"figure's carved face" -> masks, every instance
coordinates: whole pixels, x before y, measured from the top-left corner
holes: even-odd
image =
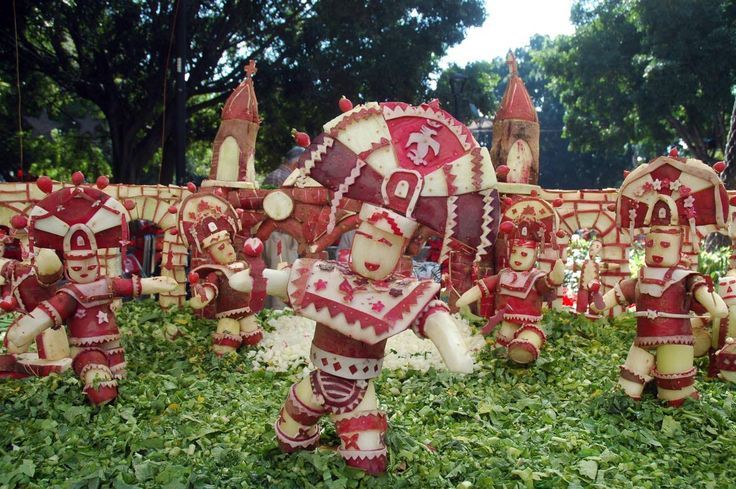
[[[592,258],[599,256],[599,254],[603,246],[601,242],[597,240],[593,240],[590,245],[589,250],[589,256]]]
[[[364,221],[356,231],[351,250],[351,269],[356,273],[364,277],[375,280],[382,280],[389,276],[397,267],[408,240],[402,237],[383,231]]]
[[[236,262],[236,254],[233,246],[230,240],[228,240],[215,243],[207,248],[207,251],[212,259],[219,265],[226,265]]]
[[[100,268],[98,258],[93,256],[85,259],[66,259],[64,264],[66,276],[71,282],[81,284],[93,282],[99,278],[99,270]]]
[[[530,248],[519,245],[515,245],[512,241],[511,248],[511,252],[509,258],[509,266],[512,270],[519,271],[526,271],[533,268],[537,260],[538,253],[537,248]]]
[[[682,245],[682,238],[681,233],[671,234],[669,233],[657,232],[658,230],[669,229],[677,229],[668,227],[667,228],[655,227],[646,235],[645,246],[645,263],[647,266],[662,267],[672,267],[679,264]]]

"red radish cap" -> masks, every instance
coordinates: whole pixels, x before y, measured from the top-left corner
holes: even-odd
[[[536,190],[531,190],[530,195],[533,197],[537,197],[539,194],[540,193]]]
[[[298,131],[293,128],[291,133],[294,140],[297,145],[305,148],[309,146],[311,142],[309,135],[303,132]]]
[[[713,169],[718,173],[720,174],[721,173],[726,169],[726,163],[723,161],[718,161],[713,165]]]
[[[189,182],[187,185],[187,189],[192,193],[196,193],[197,191],[197,187],[193,182]]]
[[[17,214],[12,217],[10,221],[11,225],[14,229],[21,229],[25,228],[28,224],[28,219],[24,216],[20,214]]]
[[[104,176],[99,176],[96,181],[96,183],[97,187],[101,190],[105,188],[109,185],[109,179],[108,177],[103,175]]]
[[[124,207],[129,211],[135,208],[136,206],[135,202],[131,199],[126,199],[123,203]]]
[[[732,206],[736,206],[736,196],[729,198],[729,204]]]
[[[13,311],[17,308],[18,304],[17,299],[11,296],[7,298],[0,301],[0,308],[7,312],[9,312]]]
[[[506,165],[501,165],[496,168],[496,174],[498,177],[505,178],[508,174],[510,172],[510,168]]]
[[[563,199],[561,198],[557,198],[552,201],[553,207],[561,207],[563,204]]]
[[[509,221],[505,221],[500,224],[500,231],[504,234],[511,234],[515,231],[516,227],[513,222]]]
[[[353,103],[343,95],[340,99],[338,103],[340,109],[342,113],[349,111],[353,109]]]
[[[172,214],[176,214],[178,211],[177,207],[176,205],[172,205],[168,207],[168,212]]]
[[[624,170],[623,173],[624,178],[629,177],[627,176],[631,173],[630,172],[629,170]]]
[[[679,150],[675,147],[676,148],[672,148],[669,152],[669,156],[674,158],[679,156]]]
[[[43,192],[47,194],[51,193],[53,188],[53,182],[50,177],[44,175],[38,178],[36,182],[37,187]]]
[[[72,183],[76,186],[78,186],[84,183],[85,179],[84,175],[81,171],[77,171],[72,174]]]
[[[513,199],[510,197],[504,197],[503,199],[503,203],[507,206],[511,206],[513,203]]]
[[[264,246],[263,242],[258,238],[248,238],[245,242],[243,248],[244,253],[248,256],[255,257],[259,256],[263,253]]]

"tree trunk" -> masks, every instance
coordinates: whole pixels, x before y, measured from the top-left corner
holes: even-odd
[[[161,164],[159,179],[159,183],[166,185],[173,183],[174,173],[176,162],[175,142],[173,137],[169,136],[166,140],[163,151],[163,156]]]
[[[735,97],[730,122],[730,128],[727,135],[725,150],[725,156],[724,160],[727,166],[723,176],[725,184],[727,188],[736,188],[736,99]]]

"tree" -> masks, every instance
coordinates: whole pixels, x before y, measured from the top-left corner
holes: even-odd
[[[154,157],[164,141],[161,175],[163,183],[171,180],[172,129],[174,125],[171,42],[175,15],[186,16],[190,56],[187,72],[188,112],[195,115],[203,109],[219,107],[243,76],[243,67],[250,57],[260,62],[256,83],[264,123],[258,150],[259,160],[267,167],[278,164],[278,155],[289,147],[289,127],[296,126],[316,131],[319,124],[335,115],[334,105],[341,94],[352,95],[357,101],[394,98],[418,101],[428,92],[424,80],[448,47],[461,41],[467,28],[481,23],[484,16],[481,0],[400,0],[396,2],[327,0],[189,0],[185,2],[112,0],[85,2],[43,0],[18,3],[19,44],[22,74],[40,73],[52,80],[61,90],[93,103],[103,114],[109,126],[113,179],[132,183],[141,180],[142,168]],[[13,19],[4,16],[0,49],[5,60],[14,59]],[[11,79],[3,62],[3,79]],[[211,139],[217,127],[211,127]]]
[[[736,24],[736,8],[727,0],[626,0],[581,0],[574,5],[571,17],[576,27],[575,35],[558,37],[537,59],[551,80],[551,87],[563,103],[565,110],[565,133],[570,139],[572,147],[584,151],[619,151],[633,147],[647,159],[682,141],[688,154],[707,162],[712,162],[723,154],[728,116],[733,103],[731,89],[736,83],[736,38],[733,34]]]
[[[630,157],[620,147],[616,153],[601,151],[578,152],[569,150],[569,141],[563,134],[565,110],[557,95],[551,90],[549,77],[545,74],[537,58],[548,49],[551,42],[549,38],[537,35],[531,38],[528,47],[515,49],[514,54],[517,58],[519,72],[538,111],[541,129],[540,138],[540,183],[543,187],[571,189],[615,186],[621,182],[623,169],[630,165]],[[453,98],[449,81],[453,75],[460,74],[467,77],[463,92],[460,96],[460,119],[467,123],[479,119],[468,107],[473,103],[487,118],[492,118],[503,96],[508,74],[506,59],[498,57],[489,62],[470,63],[464,68],[450,66],[440,74],[434,95],[446,109],[453,107]]]

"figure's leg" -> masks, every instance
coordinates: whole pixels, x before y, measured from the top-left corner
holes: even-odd
[[[306,377],[301,381],[292,385],[286,400],[280,412],[279,417],[275,425],[275,430],[278,443],[283,451],[289,453],[299,450],[312,450],[318,445],[320,433],[319,420],[326,410],[315,397],[312,390],[310,378]]]
[[[251,346],[258,344],[263,338],[263,332],[259,325],[255,315],[250,315],[240,319],[240,334],[242,341],[242,345]]]
[[[658,393],[659,398],[668,402],[671,406],[679,407],[687,397],[698,398],[698,393],[694,386],[694,380],[697,369],[693,366],[694,350],[693,345],[662,345],[657,348],[656,357],[656,369],[653,374],[657,381]]]
[[[576,312],[583,314],[588,311],[588,306],[589,302],[588,291],[581,285],[578,290],[576,304]]]
[[[506,321],[502,321],[501,325],[496,335],[496,342],[498,346],[507,347],[514,337],[517,331],[520,327],[520,324],[511,323]]]
[[[218,320],[216,333],[213,336],[213,351],[219,356],[236,351],[240,346],[242,342],[242,339],[240,335],[240,324],[237,320],[229,318],[223,318]]]
[[[106,343],[100,346],[108,358],[108,364],[114,378],[119,380],[125,378],[126,374],[126,369],[127,363],[125,359],[125,349],[120,344],[120,340],[114,340]]]
[[[717,327],[715,324],[712,328],[708,328],[709,323],[700,318],[692,318],[690,321],[693,332],[694,342],[694,357],[700,357],[706,355],[709,351],[711,344],[711,336],[710,329],[711,329],[717,332]]]
[[[515,362],[521,364],[527,364],[533,362],[538,358],[540,351],[546,340],[546,335],[542,329],[537,325],[532,323],[526,323],[517,330],[513,339],[508,346],[508,354],[510,359]]]
[[[377,409],[377,401],[373,383],[371,380],[364,397],[356,409],[348,413],[331,416],[335,422],[336,431],[341,441],[338,451],[348,466],[363,470],[370,474],[377,475],[382,474],[386,471],[387,459],[387,452],[385,440],[385,435],[387,428],[387,418],[385,413]]]
[[[715,353],[711,361],[717,366],[715,368],[723,380],[733,383],[736,383],[736,340],[732,337],[728,337],[725,342],[725,345]]]
[[[84,383],[83,391],[87,396],[89,401],[94,405],[99,405],[107,403],[113,400],[117,397],[117,383],[114,379],[109,367],[107,357],[102,350],[95,348],[79,348],[75,355],[72,366],[76,374]]]
[[[57,329],[49,328],[36,337],[37,350],[39,359],[52,360],[57,360],[70,357],[70,347],[65,328],[61,327]]]
[[[640,400],[645,386],[653,378],[651,374],[655,361],[655,356],[634,344],[632,344],[624,364],[619,367],[620,374],[618,383],[629,397],[636,400]]]

